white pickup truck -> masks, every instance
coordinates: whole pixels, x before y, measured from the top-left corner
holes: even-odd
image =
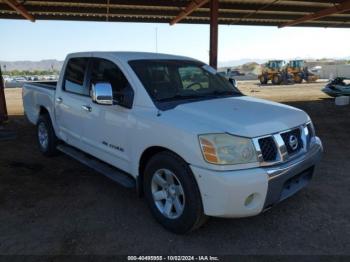
[[[236,218],[257,215],[305,187],[312,178],[315,166],[320,159],[323,150],[321,141],[315,134],[313,125],[308,115],[301,110],[288,106],[243,95],[234,84],[216,73],[214,69],[199,61],[185,57],[160,54],[129,52],[88,52],[68,55],[62,69],[58,82],[26,83],[23,89],[23,98],[25,113],[30,122],[37,125],[37,135],[40,149],[46,156],[52,156],[59,150],[125,186],[136,188],[139,195],[144,195],[154,217],[167,229],[177,233],[185,233],[202,225],[208,216]]]

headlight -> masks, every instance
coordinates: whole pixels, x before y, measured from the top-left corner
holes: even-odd
[[[256,162],[258,161],[255,149],[251,140],[251,139],[235,136],[222,133],[224,134],[208,134],[199,136],[199,140],[202,152],[205,160],[210,163],[215,164],[225,165],[242,164]]]

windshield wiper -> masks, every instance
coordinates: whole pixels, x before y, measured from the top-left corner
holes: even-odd
[[[205,95],[200,95],[196,94],[198,95],[176,95],[172,97],[165,98],[159,99],[157,99],[157,101],[162,102],[177,100],[186,99],[194,99],[206,97]]]
[[[220,90],[216,90],[214,91],[205,95],[210,96],[237,96],[242,94],[236,92],[232,90],[226,90],[218,91]]]
[[[184,99],[182,100],[190,99],[194,99],[207,98],[225,96],[239,96],[242,94],[236,92],[232,90],[224,90],[220,91],[216,90],[210,93],[200,94],[184,95],[180,95],[178,94],[172,97],[163,98],[161,99],[157,99],[158,102],[162,102],[178,100]]]

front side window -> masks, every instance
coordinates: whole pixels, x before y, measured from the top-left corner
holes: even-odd
[[[66,69],[65,76],[64,85],[64,89],[65,91],[81,95],[85,95],[87,96],[89,95],[89,91],[88,87],[84,84],[85,74],[88,64],[88,58],[71,58],[68,62]]]
[[[231,83],[209,66],[199,62],[184,60],[136,60],[128,62],[134,71],[151,97],[156,102],[178,101],[190,99],[209,99],[219,97],[242,95]]]
[[[113,92],[113,96],[114,100],[117,100],[118,96],[124,88],[131,88],[130,84],[123,73],[116,64],[106,59],[102,59],[94,58],[93,60],[91,73],[91,77],[90,81],[92,85],[101,82],[106,82],[111,84]]]

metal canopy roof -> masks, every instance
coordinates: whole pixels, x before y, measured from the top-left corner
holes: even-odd
[[[36,20],[65,20],[90,21],[146,22],[169,23],[172,21],[193,2],[199,4],[200,0],[193,1],[189,0],[105,0],[98,1],[90,0],[74,0],[70,1],[54,0],[47,1],[35,0],[30,1],[0,0],[0,18],[5,19],[25,19],[24,14],[29,14],[28,20],[31,16]],[[349,1],[337,0],[330,1],[320,0],[262,0],[258,1],[254,0],[219,0],[219,8],[218,23],[232,25],[248,25],[277,26],[286,25],[305,16],[333,8],[338,12],[332,12],[314,20],[308,20],[297,23],[297,26],[350,28],[350,9],[337,10],[338,7]],[[210,6],[207,0],[205,3],[186,16],[184,16],[178,23],[205,24],[210,24]],[[16,7],[11,6],[12,3]]]

